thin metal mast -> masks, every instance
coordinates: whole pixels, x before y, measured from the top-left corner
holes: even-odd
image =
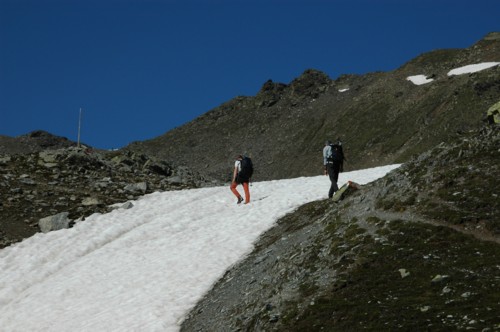
[[[82,112],[82,108],[80,108],[79,116],[78,133],[77,147],[80,147],[80,140],[81,126]]]

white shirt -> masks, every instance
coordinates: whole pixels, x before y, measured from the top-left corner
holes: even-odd
[[[241,172],[241,162],[240,160],[236,160],[235,163],[234,167],[237,168],[238,173],[240,170]]]

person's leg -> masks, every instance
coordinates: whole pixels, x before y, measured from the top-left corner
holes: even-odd
[[[327,170],[331,184],[330,187],[328,194],[328,197],[331,199],[335,191],[334,181],[334,177],[333,168],[332,164],[327,164]]]
[[[237,198],[238,200],[238,205],[241,202],[242,198],[237,189],[236,188],[238,184],[237,182],[232,182],[230,188],[233,193]]]
[[[336,192],[338,189],[337,182],[338,184],[338,179],[340,171],[340,163],[334,163],[333,166],[333,177],[337,190],[336,188]]]
[[[339,190],[338,189],[337,181],[338,179],[338,167],[335,167],[335,164],[328,164],[327,167],[327,169],[331,183],[330,189],[328,195],[329,198],[332,198],[334,193]]]
[[[245,204],[248,204],[250,201],[250,197],[249,184],[248,182],[244,182],[243,185],[244,190],[245,194]]]

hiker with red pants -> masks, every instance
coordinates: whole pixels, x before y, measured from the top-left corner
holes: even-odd
[[[248,204],[250,201],[249,182],[253,172],[253,168],[252,164],[251,159],[245,156],[238,155],[235,162],[233,171],[232,182],[230,188],[233,193],[237,198],[237,204],[243,203],[243,199],[236,188],[238,184],[242,184],[244,189],[245,197],[245,204]]]

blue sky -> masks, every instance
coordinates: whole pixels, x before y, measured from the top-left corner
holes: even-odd
[[[334,79],[341,75],[393,70],[422,53],[436,49],[469,47],[491,31],[500,31],[500,1],[496,0],[347,0],[343,1],[297,0],[214,0],[210,1],[178,0],[0,0],[0,135],[16,136],[40,129],[77,141],[79,108],[83,109],[81,141],[98,148],[120,148],[132,142],[153,138],[185,123],[235,97],[255,95],[266,80],[288,83],[309,68],[321,70]]]

